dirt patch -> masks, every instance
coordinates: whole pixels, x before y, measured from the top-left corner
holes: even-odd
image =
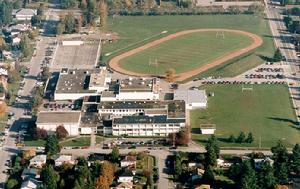
[[[224,55],[217,59],[211,62],[196,69],[180,73],[177,76],[176,81],[183,81],[189,78],[199,74],[223,63],[227,61],[237,57],[250,51],[262,45],[263,43],[263,39],[257,35],[252,33],[240,30],[226,29],[196,29],[194,30],[187,30],[168,35],[168,36],[153,41],[135,49],[128,51],[117,56],[113,58],[109,61],[109,66],[116,71],[123,74],[143,77],[152,76],[149,74],[144,74],[131,71],[125,69],[120,66],[120,61],[123,59],[133,55],[160,44],[161,43],[168,41],[180,36],[185,35],[192,33],[199,32],[230,32],[245,35],[252,39],[252,43],[248,46],[241,49],[236,50],[229,54]]]

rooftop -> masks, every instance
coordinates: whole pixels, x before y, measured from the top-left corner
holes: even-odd
[[[174,100],[182,100],[186,102],[187,104],[194,103],[206,103],[207,99],[206,93],[205,90],[176,90],[174,94]]]
[[[100,74],[97,76],[99,76],[103,73],[101,69],[87,69],[83,70],[75,69],[62,69],[60,73],[58,81],[56,86],[56,90],[55,93],[94,93],[97,91],[95,90],[89,90],[90,81],[91,77],[91,74]]]
[[[92,73],[91,73],[90,77],[90,81],[89,85],[90,89],[92,87],[102,87],[106,85],[106,81],[107,71],[102,69],[100,69],[100,72]]]
[[[62,124],[65,123],[78,123],[80,119],[81,115],[81,112],[77,111],[71,111],[69,112],[40,112],[38,115],[36,123],[38,124],[45,123],[43,124],[52,123]]]
[[[152,92],[150,91],[158,92],[157,85],[158,87],[158,82],[156,78],[152,79],[140,78],[129,78],[127,79],[121,80],[120,83],[119,92]]]
[[[80,128],[81,127],[96,127],[96,124],[99,123],[100,123],[100,118],[98,113],[82,113],[81,120]]]
[[[152,116],[142,115],[134,115],[132,116],[124,116],[120,118],[114,118],[113,123],[116,124],[140,124],[155,123],[159,124],[162,123],[184,123],[185,121],[185,119],[184,118],[180,119],[170,119],[165,115]]]

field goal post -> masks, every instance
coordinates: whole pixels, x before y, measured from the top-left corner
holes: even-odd
[[[201,134],[215,134],[216,126],[216,124],[208,123],[204,123],[206,124],[200,124],[200,125],[199,129]],[[205,128],[207,131],[204,131]]]
[[[225,39],[225,36],[224,31],[217,31],[216,36],[216,38],[222,37],[220,38]]]
[[[246,85],[242,84],[242,92],[247,91],[251,91],[252,93],[253,89],[253,84],[247,84],[250,86],[244,86]]]

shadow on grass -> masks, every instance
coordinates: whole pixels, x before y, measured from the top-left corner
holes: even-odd
[[[272,117],[268,117],[268,119],[269,119],[281,122],[285,122],[293,124],[294,126],[299,124],[298,123],[298,122],[294,120],[285,118],[280,118]]]
[[[263,55],[257,55],[263,60],[269,62],[273,62],[274,59]]]

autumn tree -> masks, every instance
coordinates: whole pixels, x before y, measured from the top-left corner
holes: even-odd
[[[124,5],[126,10],[128,10],[132,9],[133,5],[133,4],[132,0],[124,0]]]
[[[111,185],[113,181],[114,177],[114,168],[113,164],[107,161],[105,161],[102,165],[101,175],[106,178],[109,185]]]
[[[0,105],[0,117],[3,117],[7,111],[7,106],[5,102],[1,102]]]
[[[55,132],[58,139],[60,140],[65,138],[69,135],[68,132],[63,125],[61,125],[56,128],[56,132]]]
[[[47,131],[45,129],[37,128],[36,128],[33,134],[33,138],[37,140],[37,139],[41,139],[45,140],[47,137]]]
[[[165,77],[166,81],[170,82],[168,83],[174,82],[176,76],[176,72],[175,69],[171,68],[170,68],[166,70]]]
[[[5,49],[6,47],[7,46],[5,41],[3,37],[1,35],[0,40],[0,49],[1,51]]]
[[[101,175],[100,175],[98,179],[96,180],[95,185],[95,189],[109,189],[109,186],[107,178]]]
[[[108,10],[107,3],[103,0],[101,0],[99,4],[100,20],[100,27],[105,28],[107,24]]]
[[[34,148],[30,148],[30,149],[24,151],[23,154],[23,158],[28,159],[36,155],[36,150]]]

